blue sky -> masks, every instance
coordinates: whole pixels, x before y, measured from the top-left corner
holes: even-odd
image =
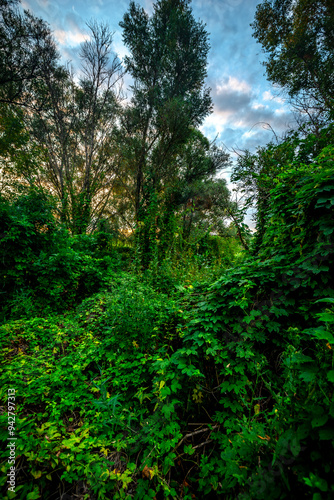
[[[217,143],[223,144],[230,150],[234,148],[243,150],[248,149],[255,151],[256,147],[273,140],[274,136],[265,123],[269,124],[278,136],[282,135],[286,130],[294,124],[294,118],[282,99],[277,96],[277,91],[264,77],[264,68],[261,64],[265,57],[261,51],[261,47],[252,36],[250,24],[253,20],[258,0],[193,0],[192,7],[195,19],[203,21],[210,36],[211,49],[209,55],[207,84],[211,88],[215,111],[205,121],[201,129],[211,140],[218,135]],[[92,19],[107,22],[115,33],[114,38],[114,49],[121,59],[126,53],[119,24],[128,8],[129,0],[55,0],[22,0],[22,6],[45,20],[50,24],[64,60],[71,61],[75,69],[78,65],[78,53],[80,44],[87,36],[88,31],[85,23]],[[153,1],[149,0],[138,0],[140,4],[151,14]],[[129,78],[125,78],[125,90],[129,82]]]

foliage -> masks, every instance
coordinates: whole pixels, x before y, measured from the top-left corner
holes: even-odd
[[[131,175],[139,259],[145,269],[154,258],[156,239],[164,238],[159,250],[172,245],[176,210],[187,201],[186,192],[194,181],[208,178],[227,162],[227,153],[210,146],[209,141],[196,129],[210,112],[212,105],[209,90],[204,83],[209,46],[208,37],[203,24],[195,20],[188,1],[171,1],[164,0],[156,2],[152,17],[132,1],[120,25],[123,29],[123,39],[131,54],[125,58],[126,66],[134,80],[132,101],[123,114],[121,134],[123,146]]]
[[[2,184],[3,192],[10,193],[20,185],[49,189],[58,200],[57,208],[60,219],[73,234],[82,234],[96,230],[100,220],[107,219],[114,230],[128,234],[136,231],[137,259],[146,268],[155,258],[162,259],[172,246],[176,214],[198,193],[201,181],[209,179],[230,162],[227,153],[203,136],[198,127],[212,110],[210,91],[205,85],[207,57],[209,48],[208,35],[203,24],[195,20],[188,2],[157,1],[152,17],[132,2],[121,24],[124,41],[131,53],[125,59],[125,66],[134,79],[131,104],[120,107],[122,66],[117,56],[112,51],[113,36],[106,24],[87,23],[91,37],[80,46],[81,70],[79,79],[69,68],[58,64],[55,45],[48,27],[27,12],[21,13],[16,8],[17,1],[4,0],[1,10],[4,72],[13,71],[11,87],[24,101],[5,99],[0,111],[0,147]],[[21,49],[16,44],[16,39],[22,40]],[[31,22],[31,33],[26,23],[29,18]]]
[[[1,249],[0,269],[2,286],[1,291],[1,301],[3,305],[2,317],[8,316],[10,308],[12,316],[25,314],[30,315],[48,312],[55,310],[62,310],[69,307],[82,298],[99,290],[108,280],[107,269],[111,266],[119,264],[119,259],[112,259],[106,254],[101,237],[101,233],[97,233],[94,238],[97,249],[94,254],[82,253],[71,248],[72,241],[67,231],[59,225],[54,215],[55,209],[54,201],[42,191],[34,190],[29,193],[18,197],[13,202],[1,200],[0,207]]]
[[[5,364],[9,363],[10,369],[3,373],[2,381],[6,387],[11,383],[13,373],[18,372],[16,383],[20,436],[20,442],[17,449],[24,469],[35,463],[29,474],[29,481],[23,476],[17,475],[18,494],[23,498],[35,491],[47,499],[59,485],[58,480],[68,488],[86,476],[82,487],[101,498],[113,494],[115,498],[125,498],[127,489],[137,484],[138,491],[149,492],[151,482],[143,479],[140,471],[150,469],[149,477],[156,475],[158,489],[169,490],[157,466],[151,469],[148,455],[154,440],[158,437],[156,458],[162,465],[170,447],[165,440],[178,426],[169,422],[167,413],[162,420],[153,410],[162,407],[168,413],[169,405],[163,404],[162,389],[155,366],[156,361],[167,352],[174,337],[178,313],[173,301],[157,296],[155,291],[133,279],[117,275],[110,292],[90,298],[78,308],[75,317],[66,315],[9,322],[1,328],[1,340]],[[136,467],[136,458],[141,448],[144,453]]]
[[[310,133],[307,127],[301,127],[298,131],[292,132],[279,144],[270,143],[264,147],[259,147],[255,153],[246,152],[238,158],[237,164],[233,168],[231,180],[238,183],[239,188],[245,197],[244,208],[256,208],[255,220],[256,224],[256,233],[253,245],[253,251],[257,253],[269,220],[267,216],[270,204],[271,191],[278,182],[278,176],[289,167],[299,169],[299,164],[309,165],[312,172],[312,165],[328,146],[334,142],[333,126],[329,125],[316,134]]]
[[[180,233],[175,239],[175,247],[173,253],[166,256],[164,260],[160,262],[158,266],[151,266],[143,272],[143,278],[157,290],[173,296],[173,293],[190,291],[194,287],[198,285],[210,284],[221,276],[226,269],[242,262],[245,257],[245,253],[243,252],[238,240],[232,237],[224,238],[207,234],[198,236],[200,237],[194,242],[183,240],[182,235]]]
[[[267,0],[258,4],[253,25],[255,38],[261,43],[264,50],[268,55],[268,60],[264,63],[268,78],[271,82],[277,84],[286,89],[292,97],[299,96],[302,110],[308,112],[311,118],[315,111],[322,116],[322,120],[332,114],[334,109],[334,91],[332,75],[334,67],[333,51],[334,37],[334,10],[333,3],[328,0],[300,0],[296,1],[288,0]]]
[[[256,257],[245,257],[237,266],[226,270],[212,283],[177,282],[181,275],[172,274],[171,262],[165,261],[160,282],[150,285],[158,275],[149,276],[109,271],[105,291],[87,298],[74,311],[55,316],[8,320],[0,329],[2,360],[1,385],[3,393],[15,383],[17,397],[18,461],[17,491],[20,498],[51,498],[56,489],[97,498],[241,498],[291,498],[297,490],[300,498],[330,499],[334,492],[331,472],[334,465],[333,351],[334,339],[333,223],[334,191],[332,170],[333,148],[328,146],[308,165],[296,162],[276,176],[270,193],[264,234]],[[210,256],[214,244],[212,236],[197,254]],[[7,453],[2,451],[2,471],[7,472]],[[3,440],[8,435],[4,425]]]
[[[67,195],[57,201],[43,189],[13,186],[0,199],[0,268],[2,308],[0,330],[0,396],[8,406],[8,389],[15,389],[16,493],[7,490],[9,419],[3,410],[0,415],[0,459],[2,498],[45,499],[72,497],[87,499],[168,499],[221,498],[225,499],[308,498],[326,500],[334,497],[334,355],[334,224],[333,127],[289,134],[282,143],[259,148],[256,154],[245,152],[234,169],[233,180],[239,182],[247,200],[242,210],[232,201],[223,179],[211,179],[218,167],[228,163],[228,157],[195,129],[210,108],[209,94],[203,83],[208,45],[204,26],[194,21],[188,0],[158,0],[151,18],[132,2],[122,24],[125,40],[131,48],[127,63],[135,79],[133,104],[122,115],[121,129],[115,132],[113,154],[108,138],[101,155],[120,160],[114,186],[120,209],[115,215],[108,202],[94,220],[84,188],[72,213],[72,235],[59,218],[59,200],[66,204],[70,178],[64,164]],[[77,86],[60,70],[49,97],[65,98],[58,122],[68,126],[62,144],[82,167],[73,134],[97,133],[95,117],[104,118],[113,108],[100,109],[105,95],[102,90],[95,104],[89,99],[94,85],[88,77]],[[6,106],[1,119],[0,152],[9,170],[17,147],[20,167],[32,186],[34,166],[44,169],[39,155],[53,151],[35,146],[23,128],[23,112]],[[304,37],[305,17],[318,2],[296,2],[281,31],[293,26],[290,51]],[[106,44],[99,45],[103,68],[108,55],[109,31],[92,26],[98,36],[83,47],[86,61],[94,67],[99,58],[94,44],[106,36]],[[291,1],[263,3],[264,23],[291,9]],[[245,210],[256,202],[257,234],[251,239],[243,222]],[[90,166],[98,176],[100,166],[96,159],[90,163],[84,183],[90,186]],[[125,223],[129,228],[136,219],[136,241],[126,238]],[[38,91],[48,91],[47,82],[41,78]],[[326,28],[320,41],[325,44],[331,30]],[[83,234],[90,220],[92,234]],[[85,130],[77,122],[87,117]],[[314,98],[322,99],[320,86]],[[113,75],[102,71],[102,80]],[[47,128],[54,125],[45,116]],[[14,6],[15,0],[0,5]],[[311,22],[310,41],[315,27]]]
[[[1,0],[0,7],[0,102],[13,104],[21,106],[30,106],[32,102],[32,85],[36,80],[52,74],[57,64],[58,54],[49,26],[42,20],[35,17],[28,11],[21,13],[17,7],[19,0]]]
[[[43,162],[36,171],[35,175],[39,184],[46,185],[54,191],[60,202],[59,209],[61,219],[74,234],[80,234],[95,228],[112,193],[118,169],[117,150],[112,132],[114,127],[119,105],[118,90],[118,83],[121,78],[121,66],[117,56],[112,53],[112,34],[106,25],[93,23],[88,24],[90,31],[90,40],[85,41],[81,47],[81,78],[77,84],[73,74],[67,69],[59,67],[56,73],[37,85],[35,92],[38,109],[32,116],[25,116],[25,122],[32,137],[41,147],[43,154]]]

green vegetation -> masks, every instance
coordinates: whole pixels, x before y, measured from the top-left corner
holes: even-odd
[[[43,67],[17,86],[2,85],[1,154],[5,188],[0,200],[0,362],[0,393],[3,404],[0,416],[0,487],[3,500],[68,498],[92,499],[294,499],[328,500],[334,497],[334,147],[332,123],[311,130],[307,126],[287,135],[283,141],[244,154],[233,167],[233,178],[245,195],[244,207],[233,202],[224,180],[211,178],[222,165],[230,164],[225,152],[215,148],[196,128],[201,117],[192,115],[192,106],[203,100],[203,116],[210,102],[203,85],[207,45],[204,27],[192,19],[189,2],[159,0],[151,19],[132,3],[123,23],[128,42],[134,43],[133,60],[126,61],[138,82],[131,105],[122,116],[123,133],[115,128],[100,153],[119,161],[115,184],[105,183],[98,158],[84,168],[68,143],[73,170],[64,170],[63,198],[48,185],[28,181],[49,176],[36,138],[25,128],[20,91],[43,80]],[[195,92],[172,80],[173,70],[188,54],[177,37],[181,28],[202,41],[201,58],[194,61]],[[147,82],[137,62],[139,38],[148,29],[147,57],[163,46],[182,47],[180,58],[163,53],[156,83]],[[110,188],[110,198],[87,198],[85,192],[95,168],[104,189]],[[15,492],[7,489],[10,470],[8,432],[15,434],[16,471]],[[252,235],[242,219],[248,206],[256,209],[256,233]],[[85,185],[73,167],[88,171]],[[12,163],[15,146],[22,153],[16,166]],[[179,137],[177,125],[187,122],[187,131]],[[173,21],[173,30],[162,31],[169,16]],[[85,85],[90,92],[87,81],[76,91],[82,102]],[[10,402],[8,390],[15,389],[15,405]],[[17,416],[9,424],[7,408]],[[147,151],[147,143],[155,136],[151,152]],[[156,84],[162,95],[148,91]],[[93,25],[97,38],[105,32]],[[94,54],[94,46],[84,46],[87,53]],[[15,22],[15,10],[6,21]],[[12,8],[14,1],[0,4]],[[48,48],[53,47],[47,31]]]

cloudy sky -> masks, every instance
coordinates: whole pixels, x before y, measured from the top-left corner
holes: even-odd
[[[201,129],[211,140],[218,135],[218,143],[223,144],[229,149],[249,149],[254,152],[257,146],[263,145],[275,138],[267,123],[279,137],[294,123],[293,117],[282,99],[277,96],[277,91],[264,77],[264,68],[261,64],[265,57],[261,51],[261,47],[252,36],[252,29],[250,25],[254,18],[256,6],[261,0],[193,0],[192,7],[195,19],[203,21],[210,36],[211,49],[208,60],[208,73],[207,84],[211,88],[215,111],[206,120]],[[127,53],[122,41],[122,35],[119,23],[128,9],[129,0],[26,0],[22,0],[22,6],[48,22],[53,31],[63,58],[76,66],[78,60],[77,56],[80,44],[87,36],[88,30],[85,23],[92,19],[108,22],[114,34],[114,49],[121,59]],[[152,12],[152,0],[138,0],[148,13]],[[130,81],[126,78],[125,85]]]

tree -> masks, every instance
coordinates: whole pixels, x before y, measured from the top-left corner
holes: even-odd
[[[43,160],[41,147],[32,138],[26,126],[26,116],[25,109],[19,106],[8,104],[0,104],[0,190],[1,194],[9,199],[23,190],[21,189],[32,187],[36,184],[37,177],[36,173],[40,170],[40,166]],[[37,183],[41,186],[41,182]]]
[[[144,10],[132,2],[120,25],[123,29],[123,39],[131,54],[125,58],[126,69],[134,79],[132,100],[123,117],[124,135],[127,141],[127,160],[134,179],[134,194],[135,216],[137,227],[143,224],[150,209],[152,216],[149,221],[157,220],[151,208],[159,202],[159,193],[164,192],[168,197],[171,189],[165,189],[170,180],[177,177],[178,159],[185,145],[192,135],[193,131],[211,111],[212,103],[209,90],[204,83],[209,46],[207,33],[203,24],[195,21],[187,0],[160,0],[154,6],[154,12],[151,19]]]
[[[231,181],[237,183],[239,189],[244,196],[244,209],[255,208],[256,212],[254,216],[256,224],[256,242],[255,246],[259,245],[265,231],[265,220],[270,200],[270,191],[274,186],[274,179],[278,172],[284,167],[287,162],[293,158],[294,148],[288,144],[284,144],[280,147],[270,143],[263,147],[259,147],[255,154],[247,150],[239,156],[236,164],[233,168],[231,177]]]
[[[332,0],[267,0],[257,6],[255,19],[252,25],[254,32],[253,36],[262,44],[264,50],[268,55],[268,59],[264,64],[269,80],[285,89],[296,107],[303,112],[316,116],[328,118],[334,111],[334,5]]]
[[[27,11],[21,12],[19,8],[19,0],[0,0],[0,126],[1,192],[15,191],[14,186],[18,184],[23,169],[25,179],[30,178],[32,166],[36,165],[36,161],[39,155],[34,144],[30,143],[30,137],[24,125],[25,118],[24,109],[32,111],[36,106],[41,104],[36,102],[34,86],[37,82],[54,73],[57,67],[58,53],[49,26],[43,21],[37,18]]]
[[[214,175],[230,164],[230,158],[226,151],[212,143],[199,131],[194,129],[186,144],[175,160],[173,176],[169,171],[169,177],[165,180],[162,195],[163,200],[158,220],[159,228],[160,255],[165,254],[162,250],[166,252],[173,243],[173,231],[182,234],[183,239],[188,239],[196,218],[198,205],[203,201],[205,206],[208,191],[211,184],[219,185],[220,199],[225,199],[225,194],[229,192],[225,184],[213,180]],[[182,217],[182,223],[180,228],[175,228],[175,214]],[[210,222],[206,219],[204,233],[209,229]]]
[[[32,104],[33,96],[31,86],[33,82],[53,72],[57,65],[58,53],[49,26],[42,20],[35,17],[28,11],[20,12],[18,8],[19,0],[0,0],[0,103],[8,103],[28,106]]]
[[[220,234],[222,233],[225,220],[227,215],[226,210],[230,198],[230,194],[225,179],[220,178],[215,180],[208,180],[197,182],[193,188],[192,196],[186,202],[183,208],[183,222],[182,235],[184,239],[189,240],[193,229],[197,229],[196,233],[200,233],[204,234],[212,230]]]
[[[188,200],[183,215],[183,238],[189,239],[191,232],[204,235],[210,233],[214,233],[224,238],[233,237],[238,237],[243,247],[248,251],[248,245],[247,241],[249,234],[249,230],[246,224],[244,224],[244,212],[236,201],[232,200],[231,193],[227,186],[226,180],[222,178],[213,179],[204,181],[197,184],[197,191],[192,198]]]
[[[62,221],[75,233],[85,232],[90,225],[94,227],[102,216],[105,208],[112,194],[113,186],[117,178],[117,149],[112,132],[118,115],[119,104],[118,83],[121,78],[121,65],[116,55],[111,58],[112,33],[106,25],[91,23],[89,27],[91,32],[91,39],[84,42],[80,53],[82,60],[82,72],[79,84],[76,83],[73,75],[67,68],[59,67],[42,81],[35,82],[34,93],[39,104],[34,114],[27,113],[26,119],[31,137],[42,147],[43,160],[37,170],[35,180],[43,185],[48,184],[61,202],[60,213]]]

